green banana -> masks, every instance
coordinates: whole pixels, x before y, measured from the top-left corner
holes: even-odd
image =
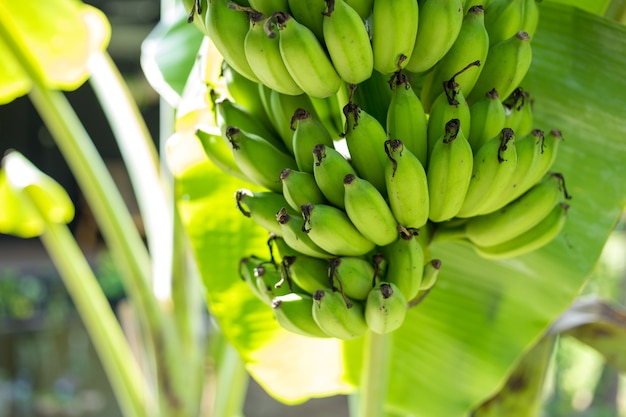
[[[565,203],[558,203],[545,218],[536,225],[522,234],[515,237],[502,243],[491,246],[480,246],[474,245],[474,249],[480,256],[490,259],[499,259],[515,257],[534,251],[544,246],[553,240],[561,231],[566,223],[567,213],[569,206]]]
[[[300,88],[308,95],[319,98],[327,97],[337,93],[342,82],[326,52],[312,31],[292,18],[289,14],[278,12],[272,15],[280,31],[279,42],[280,51],[287,69]]]
[[[253,183],[241,170],[237,165],[233,157],[231,150],[224,140],[218,129],[214,127],[213,131],[207,126],[199,126],[195,134],[199,140],[208,158],[219,168],[226,173],[247,182]]]
[[[474,161],[472,150],[460,127],[459,119],[452,119],[446,123],[446,131],[434,145],[427,171],[427,178],[429,194],[429,219],[435,222],[448,220],[457,215],[464,203],[466,194],[470,185]]]
[[[313,169],[314,178],[318,186],[326,198],[332,205],[341,209],[345,208],[344,198],[345,194],[345,188],[343,182],[344,177],[349,174],[357,175],[351,164],[337,151],[331,147],[323,144],[314,145],[313,152],[313,158],[314,162]]]
[[[405,148],[401,140],[388,140],[385,144],[385,148],[388,158],[388,162],[385,167],[385,173],[387,196],[391,210],[397,222],[407,228],[419,228],[425,225],[429,216],[429,192],[426,172],[421,162],[409,149]]]
[[[348,100],[347,84],[342,83],[337,93],[325,98],[318,98],[310,97],[310,99],[314,108],[317,118],[328,131],[333,139],[338,141],[342,134],[345,124],[345,119],[342,110]]]
[[[323,289],[331,289],[331,281],[329,277],[329,261],[324,259],[315,258],[301,254],[284,256],[283,257],[281,264],[285,272],[296,285],[303,289],[306,293],[313,294],[316,290]]]
[[[495,206],[501,203],[501,192],[511,181],[514,175],[517,161],[514,132],[508,128],[504,128],[501,133],[484,144],[474,156],[473,167],[471,179],[463,205],[456,216],[465,218],[488,213],[496,210]]]
[[[468,96],[468,100],[473,103],[481,98],[488,91],[495,88],[502,97],[507,97],[517,88],[529,69],[532,59],[532,51],[530,43],[530,37],[525,31],[520,31],[511,37],[494,45],[489,49],[488,58],[483,66],[482,71],[472,91]]]
[[[253,219],[255,223],[278,236],[282,236],[282,230],[276,219],[276,213],[282,208],[287,206],[287,202],[282,194],[266,191],[254,192],[243,188],[236,191],[235,196],[237,207],[243,215]]]
[[[403,228],[400,232],[400,236],[396,241],[389,245],[381,248],[382,253],[387,264],[384,281],[392,283],[397,286],[403,295],[409,300],[413,299],[418,293],[420,289],[423,277],[424,255],[424,251],[414,232]]]
[[[534,186],[520,197],[499,210],[489,214],[470,218],[465,225],[466,236],[473,243],[482,247],[486,247],[501,244],[522,234],[542,221],[552,210],[558,204],[561,197],[570,198],[565,189],[564,180],[562,174],[552,174],[543,181]]]
[[[250,67],[258,79],[263,83],[272,89],[284,94],[293,95],[298,95],[304,92],[295,82],[286,67],[281,56],[279,48],[279,35],[274,23],[271,19],[265,20],[265,15],[261,13],[250,13],[250,28],[245,38],[244,45],[245,54]]]
[[[506,110],[506,126],[510,128],[515,132],[517,137],[523,137],[532,131],[533,127],[532,100],[530,94],[522,89],[521,87],[517,87],[503,103]]]
[[[372,183],[381,193],[385,193],[385,181],[384,168],[387,158],[384,152],[384,144],[387,139],[387,135],[384,127],[377,120],[354,103],[350,102],[345,106],[343,110],[347,120],[345,138],[350,155],[352,164],[358,175]]]
[[[516,140],[517,165],[510,182],[500,191],[502,195],[499,209],[521,195],[535,184],[527,182],[529,173],[534,172],[541,161],[541,156],[542,146],[544,142],[544,133],[538,129],[534,129],[529,133],[522,137]]]
[[[433,259],[424,265],[423,276],[420,287],[420,291],[430,290],[435,284],[437,280],[439,272],[442,264],[441,260],[437,259]]]
[[[553,129],[545,136],[542,144],[541,157],[540,161],[533,167],[532,171],[528,172],[527,183],[525,181],[520,187],[522,188],[531,186],[537,182],[540,181],[553,165],[556,158],[558,149],[563,140],[563,137],[561,131]]]
[[[375,244],[360,233],[358,229],[353,225],[344,211],[332,206],[321,204],[314,205],[310,204],[305,204],[301,208],[304,221],[303,223],[302,230],[314,243],[327,252],[337,256],[362,256],[374,249]]]
[[[258,286],[255,274],[255,269],[261,264],[267,261],[261,259],[254,256],[246,257],[240,259],[239,264],[239,274],[241,279],[246,282],[247,285],[257,298],[267,304],[268,304],[268,299],[267,295],[265,291],[261,291]]]
[[[358,107],[378,121],[381,125],[385,125],[389,106],[392,96],[392,92],[389,86],[389,76],[374,70],[371,77],[357,86],[347,85],[348,95],[348,100],[344,105],[342,112],[347,126],[348,120],[346,110],[350,109],[349,114],[353,111],[354,103],[359,103]]]
[[[485,25],[489,33],[490,39],[490,44],[494,45],[509,38],[519,31],[526,29],[522,26],[522,22],[524,11],[524,6],[525,0],[492,0],[485,12]]]
[[[234,126],[246,132],[260,136],[277,148],[284,151],[286,148],[282,141],[276,135],[273,129],[268,128],[256,115],[252,113],[242,106],[226,98],[215,101],[215,105],[217,116],[217,124],[225,141],[227,142],[226,133],[227,126]]]
[[[374,266],[370,262],[360,257],[338,257],[330,260],[330,265],[328,274],[333,284],[333,288],[337,288],[346,296],[355,300],[365,300],[370,290],[375,283],[376,273]]]
[[[460,33],[451,48],[446,54],[427,75],[423,85],[420,97],[425,109],[429,109],[436,98],[441,92],[441,85],[458,71],[469,63],[477,61],[482,64],[470,68],[457,76],[455,80],[459,85],[465,96],[469,95],[475,84],[482,70],[482,66],[486,61],[489,48],[489,36],[484,24],[484,11],[482,6],[473,6],[468,11],[464,18]]]
[[[350,220],[363,236],[377,245],[382,246],[389,244],[396,240],[397,236],[397,227],[398,223],[383,196],[370,181],[348,173],[344,178],[345,193],[344,197],[345,209],[347,215]]]
[[[357,84],[369,78],[373,72],[374,58],[368,32],[362,19],[356,11],[343,0],[326,0],[327,9],[324,14],[323,25],[323,39],[334,68],[342,79],[351,84]]]
[[[471,130],[471,118],[468,103],[462,90],[456,81],[456,77],[474,66],[479,65],[478,60],[471,63],[459,71],[443,84],[443,91],[435,100],[430,110],[427,129],[428,145],[428,154],[432,153],[433,148],[439,139],[445,132],[446,123],[453,119],[458,119],[460,123],[460,127],[466,138]]]
[[[304,224],[305,224],[302,218],[298,216],[292,216],[284,206],[276,214],[276,218],[281,228],[281,233],[285,243],[294,250],[306,255],[317,258],[326,259],[333,257],[333,255],[329,253],[312,241],[307,232],[303,231]]]
[[[292,146],[295,159],[298,166],[299,170],[306,172],[313,173],[315,161],[311,154],[316,145],[321,145],[332,147],[333,143],[332,137],[324,125],[315,118],[306,110],[299,108],[294,113],[291,120],[291,128],[293,129]]]
[[[280,271],[274,266],[271,268],[264,267],[270,262],[264,262],[259,264],[258,264],[254,270],[254,274],[258,290],[262,294],[263,300],[266,304],[270,304],[274,297],[285,295],[293,292],[303,291],[295,286],[291,282],[287,282],[288,285],[285,285],[285,280]]]
[[[293,144],[293,140],[292,119],[295,113],[302,109],[317,117],[312,103],[310,99],[306,94],[296,95],[297,96],[283,94],[271,89],[269,93],[269,106],[271,118],[277,131],[285,146],[292,154],[294,153]]]
[[[398,329],[405,321],[407,310],[407,300],[400,290],[393,283],[385,282],[381,282],[371,289],[367,297],[364,311],[366,324],[371,331],[380,334],[388,334]]]
[[[386,130],[389,138],[402,140],[404,147],[412,152],[420,161],[426,167],[428,154],[427,131],[427,118],[423,105],[411,86],[407,76],[399,70],[391,78],[389,82],[392,90],[392,96],[388,108],[386,119]]]
[[[289,12],[289,5],[287,0],[248,0],[251,7],[269,17],[272,13],[280,11],[285,12]]]
[[[427,0],[419,6],[419,23],[413,51],[406,65],[407,70],[418,73],[424,72],[432,68],[450,49],[454,43],[461,29],[464,15],[462,0]]]
[[[362,19],[368,19],[372,11],[373,7],[374,0],[345,0],[348,5],[349,5],[358,12]]]
[[[525,0],[524,13],[523,20],[522,18],[521,28],[528,33],[531,38],[533,37],[535,33],[538,26],[539,20],[539,10],[538,3],[543,0]]]
[[[294,170],[287,168],[281,172],[280,177],[283,187],[283,194],[289,205],[299,213],[301,209],[300,206],[307,203],[316,204],[323,204],[328,203],[316,183],[313,175],[306,172]]]
[[[482,145],[490,139],[498,135],[506,125],[506,114],[505,107],[503,106],[498,93],[494,88],[488,92],[479,100],[473,103],[470,107],[470,113],[471,123],[468,140],[475,153]]]
[[[313,295],[313,304],[312,313],[315,321],[322,330],[329,336],[344,340],[351,340],[362,336],[366,333],[368,328],[364,316],[363,306],[357,302],[352,302],[348,300],[339,292],[324,290],[318,290]]]
[[[373,65],[376,70],[383,74],[393,73],[405,67],[414,49],[418,30],[419,14],[417,0],[375,0],[371,16],[371,50],[373,50]]]
[[[272,299],[271,304],[275,317],[280,325],[288,331],[304,336],[311,337],[329,337],[317,324],[313,317],[313,300],[312,296],[308,294],[291,293],[282,296],[278,296]]]
[[[280,172],[286,168],[298,169],[295,160],[289,155],[283,152],[261,137],[257,135],[251,134],[232,126],[226,127],[226,136],[233,150],[233,156],[235,161],[243,173],[257,184],[276,192],[282,192],[282,185],[280,182]],[[263,161],[262,164],[257,161]]]
[[[221,76],[224,81],[228,94],[234,102],[242,106],[250,112],[257,119],[276,134],[269,118],[262,103],[259,91],[259,84],[248,79],[237,72],[225,61],[223,61]]]
[[[325,0],[288,0],[290,10],[292,15],[296,20],[309,28],[316,36],[321,41],[323,41],[323,14],[326,9],[326,4]]]
[[[249,20],[248,13],[243,11],[233,9],[229,6],[234,3],[228,0],[212,0],[208,2],[208,9],[206,14],[205,23],[207,34],[227,63],[243,76],[255,82],[260,82],[250,67],[246,58],[244,45],[246,36],[249,29]]]

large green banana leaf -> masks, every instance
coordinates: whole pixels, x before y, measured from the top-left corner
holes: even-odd
[[[554,169],[564,174],[573,199],[566,228],[554,242],[535,253],[511,260],[491,261],[480,259],[469,246],[448,242],[433,246],[433,254],[444,261],[439,282],[423,303],[411,310],[404,326],[394,334],[387,407],[396,414],[419,416],[462,416],[500,388],[518,358],[536,342],[551,322],[571,304],[596,262],[603,246],[626,202],[626,126],[623,121],[626,110],[626,81],[622,75],[626,64],[626,29],[574,8],[542,2],[540,27],[533,42],[534,58],[532,68],[523,85],[535,98],[536,126],[545,130],[559,128],[565,138]],[[205,285],[210,309],[226,336],[242,355],[251,373],[270,394],[287,403],[296,403],[312,397],[349,391],[359,378],[361,341],[342,344],[332,340],[310,339],[291,335],[278,328],[268,307],[257,301],[237,275],[238,258],[251,253],[265,254],[265,234],[234,209],[233,192],[243,184],[205,163],[183,174],[179,182],[180,202]]]

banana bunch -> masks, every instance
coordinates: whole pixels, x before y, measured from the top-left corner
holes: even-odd
[[[533,124],[533,98],[520,84],[533,60],[530,42],[538,21],[537,0],[491,0],[487,2],[454,0],[250,0],[246,1],[210,0],[203,12],[206,31],[224,58],[222,77],[227,91],[209,95],[215,107],[215,126],[199,126],[196,133],[207,155],[223,170],[256,186],[235,191],[235,207],[270,234],[270,253],[267,258],[247,257],[241,260],[239,271],[253,293],[274,310],[276,320],[287,330],[310,337],[359,338],[368,331],[388,334],[402,325],[408,309],[418,305],[435,286],[442,261],[431,257],[429,244],[436,239],[455,239],[472,246],[481,257],[497,259],[519,256],[545,246],[563,230],[569,206],[563,175],[551,171],[563,137],[556,128],[546,133]]]

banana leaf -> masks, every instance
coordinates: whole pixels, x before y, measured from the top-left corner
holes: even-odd
[[[534,62],[522,86],[535,98],[536,128],[561,130],[565,139],[553,170],[564,173],[572,199],[566,228],[554,242],[536,252],[512,260],[483,260],[470,247],[449,241],[432,246],[432,254],[443,262],[437,285],[420,305],[410,310],[406,323],[394,334],[387,408],[390,414],[420,416],[464,416],[503,386],[516,361],[533,346],[554,320],[572,303],[591,271],[626,202],[626,126],[623,122],[626,106],[626,80],[620,76],[626,63],[626,28],[573,7],[543,1],[540,26],[533,41]],[[315,397],[348,392],[358,384],[362,341],[343,343],[325,339],[310,339],[288,334],[276,325],[269,307],[256,300],[237,274],[238,259],[249,254],[267,255],[264,233],[236,211],[232,195],[240,184],[206,163],[179,176],[179,199],[204,283],[210,310],[226,336],[243,357],[251,374],[274,397],[291,405]]]

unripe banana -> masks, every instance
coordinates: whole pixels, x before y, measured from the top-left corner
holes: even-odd
[[[234,102],[242,106],[258,120],[263,123],[266,127],[271,129],[276,134],[263,105],[259,92],[259,84],[243,76],[236,71],[225,61],[223,61],[222,70],[221,74],[226,86],[229,95]]]
[[[490,48],[487,59],[483,67],[481,74],[468,98],[469,102],[474,102],[478,100],[488,91],[495,88],[502,97],[507,97],[517,88],[529,69],[532,59],[532,51],[530,43],[530,37],[525,31],[519,31],[510,38],[494,45]]]
[[[283,187],[283,194],[289,205],[298,212],[300,212],[300,206],[307,203],[316,204],[323,204],[328,203],[316,183],[313,175],[306,172],[294,170],[287,168],[281,172],[280,177]]]
[[[329,277],[329,261],[317,258],[310,257],[302,254],[283,256],[282,262],[282,266],[286,274],[290,277],[292,281],[307,293],[312,294],[319,289],[332,289],[331,280]]]
[[[427,173],[429,196],[429,219],[436,222],[448,220],[457,215],[463,204],[470,184],[474,161],[472,150],[460,127],[459,119],[452,119],[446,123],[446,131],[435,144],[430,157]]]
[[[276,219],[280,225],[283,239],[288,246],[302,254],[317,258],[327,259],[334,256],[323,249],[313,242],[307,233],[303,231],[304,221],[300,216],[291,216],[284,206],[276,215]]]
[[[244,216],[251,218],[260,226],[272,233],[278,236],[282,236],[282,230],[276,219],[276,213],[282,208],[287,206],[287,201],[281,194],[267,191],[255,192],[243,188],[236,191],[235,196],[237,207]]]
[[[270,304],[274,297],[285,295],[294,292],[301,292],[302,290],[294,285],[290,282],[285,280],[280,271],[274,266],[267,268],[266,266],[270,262],[265,262],[257,265],[253,272],[256,280],[256,284],[259,291],[263,296],[266,304]]]
[[[474,103],[470,107],[470,111],[471,123],[468,140],[474,152],[478,151],[482,145],[490,139],[498,135],[506,125],[506,112],[499,95],[495,88],[486,93],[484,97]]]
[[[384,281],[393,283],[398,287],[407,300],[413,299],[418,293],[420,289],[423,276],[424,256],[424,251],[416,236],[410,231],[403,229],[400,233],[400,237],[393,243],[381,249],[386,262],[386,271]]]
[[[526,31],[530,35],[528,36],[534,37],[539,21],[539,10],[538,3],[543,0],[525,0],[524,13],[523,19],[521,25],[522,30]]]
[[[461,0],[427,0],[420,5],[418,29],[413,50],[406,66],[407,70],[418,73],[427,71],[431,68],[449,51],[460,32],[463,20],[463,6]]]
[[[317,118],[328,131],[333,139],[334,140],[338,140],[342,135],[345,124],[345,118],[343,115],[342,109],[348,101],[348,92],[346,84],[342,83],[337,93],[325,98],[319,98],[309,97],[313,105]]]
[[[486,247],[501,244],[522,234],[536,225],[546,217],[558,203],[561,197],[570,198],[565,189],[563,177],[561,174],[553,174],[534,186],[520,197],[499,210],[490,214],[470,218],[465,226],[466,236],[473,243],[482,247]]]
[[[557,155],[558,148],[563,140],[562,133],[558,130],[552,130],[545,136],[542,145],[541,143],[542,149],[540,162],[537,165],[533,167],[532,171],[528,172],[527,183],[525,181],[521,187],[521,188],[531,186],[542,179],[553,165]]]
[[[302,231],[307,234],[313,242],[327,252],[337,256],[362,256],[374,249],[375,244],[362,235],[359,231],[352,223],[344,211],[332,206],[321,204],[316,205],[308,204],[304,204],[301,208],[304,221]]]
[[[312,310],[314,319],[318,325],[328,336],[346,340],[354,339],[362,336],[366,333],[368,328],[365,320],[363,307],[360,303],[347,301],[341,293],[337,291],[332,291],[318,290],[313,295],[313,306]]]
[[[506,127],[510,128],[515,132],[517,137],[522,137],[530,133],[533,128],[532,101],[530,94],[522,89],[521,87],[517,87],[503,103],[506,110]]]
[[[397,239],[397,227],[398,223],[383,196],[369,181],[351,174],[347,174],[344,178],[345,193],[344,200],[346,214],[354,226],[369,240],[380,246],[384,246],[391,243]]]
[[[348,127],[348,114],[351,114],[354,109],[355,103],[358,103],[358,108],[374,118],[382,125],[385,125],[389,106],[392,96],[392,92],[389,86],[389,76],[374,70],[371,77],[358,85],[359,86],[348,85],[349,98],[347,103],[348,107],[344,107],[342,113]]]
[[[493,138],[483,145],[474,156],[472,176],[464,202],[457,216],[464,218],[492,212],[492,207],[501,201],[501,191],[511,180],[514,174],[517,163],[514,132],[510,129],[504,128],[498,136]]]
[[[398,223],[407,228],[419,228],[425,225],[429,216],[429,193],[427,177],[423,165],[419,160],[409,149],[404,147],[403,142],[399,140],[390,140],[385,143],[388,160],[385,169],[387,196],[391,210]]]
[[[520,235],[514,238],[499,244],[485,247],[474,245],[474,249],[480,256],[490,259],[499,259],[515,257],[534,251],[544,246],[553,240],[562,230],[566,222],[567,212],[569,207],[566,203],[561,203],[556,205],[548,215],[543,220],[533,227]]]
[[[274,90],[270,90],[269,95],[269,105],[271,117],[282,141],[290,153],[294,154],[293,143],[293,139],[292,118],[298,109],[302,109],[308,112],[314,117],[316,117],[315,109],[309,97],[306,94],[296,95],[297,96],[282,94]]]
[[[486,62],[489,45],[489,36],[484,24],[484,11],[481,5],[470,8],[464,18],[460,33],[451,48],[426,77],[420,97],[425,109],[430,109],[433,102],[440,93],[442,84],[453,76],[461,68],[472,62],[478,61],[481,65],[473,66],[457,76],[455,80],[459,85],[465,96],[469,95],[475,84],[482,70],[482,65]]]
[[[428,146],[427,139],[427,119],[425,111],[420,100],[412,88],[407,76],[400,71],[391,76],[390,83],[393,92],[388,108],[386,120],[386,129],[389,138],[402,140],[405,148],[409,150],[418,158],[422,165],[426,166],[428,154],[427,153]]]
[[[321,41],[323,41],[323,14],[326,9],[326,5],[325,0],[288,0],[290,10],[292,15],[296,20],[309,28],[316,36]]]
[[[237,164],[243,173],[257,184],[276,192],[282,192],[282,185],[279,178],[282,170],[286,168],[298,169],[295,160],[290,156],[272,145],[262,137],[248,133],[235,127],[229,126],[226,130],[226,136],[233,150],[233,156]],[[259,161],[263,161],[262,165]]]
[[[217,115],[217,124],[225,141],[228,142],[226,135],[226,130],[228,126],[234,126],[246,132],[260,136],[277,148],[283,151],[287,149],[279,137],[277,137],[273,129],[268,128],[256,115],[252,113],[242,106],[228,99],[224,98],[215,102],[215,106]]]
[[[326,0],[327,9],[324,14],[323,27],[324,41],[334,67],[341,78],[351,84],[358,84],[371,76],[374,63],[374,58],[368,32],[362,19],[356,11],[343,0]]]
[[[315,146],[320,144],[331,147],[333,146],[333,141],[331,136],[327,129],[315,118],[308,111],[298,108],[295,112],[291,120],[291,125],[293,132],[292,145],[295,159],[299,169],[306,172],[313,173],[315,161],[312,157],[312,152]]]
[[[442,264],[441,260],[437,259],[433,259],[424,265],[423,276],[422,281],[420,287],[420,291],[430,290],[435,284],[437,280],[440,269]]]
[[[228,64],[245,77],[255,82],[260,82],[250,67],[246,58],[244,45],[246,36],[249,29],[249,20],[248,13],[243,11],[233,9],[228,5],[235,4],[228,0],[210,0],[207,5],[208,9],[206,15],[205,25],[209,37]]]
[[[289,15],[285,13],[278,12],[273,15],[281,32],[279,40],[280,51],[288,71],[299,86],[307,95],[320,98],[331,96],[338,91],[342,81],[333,66],[331,61],[313,32],[305,26],[298,22]]]
[[[406,317],[407,309],[407,300],[400,290],[393,283],[381,282],[371,289],[367,297],[365,305],[365,318],[368,328],[374,332],[380,334],[386,334],[395,331],[403,324]]]
[[[245,175],[237,165],[233,157],[232,151],[219,133],[217,128],[212,129],[208,126],[199,126],[195,134],[201,143],[204,151],[209,159],[219,168],[226,173],[244,181],[252,183],[253,181]]]
[[[375,283],[376,273],[374,266],[368,261],[360,257],[338,257],[330,260],[329,276],[333,283],[333,288],[338,289],[349,298],[356,300],[365,300],[370,290]]]
[[[535,172],[541,160],[541,154],[544,141],[544,132],[538,129],[535,129],[526,135],[516,140],[517,166],[509,184],[502,190],[501,205],[502,207],[521,195],[530,188],[533,184],[528,182],[529,173]]]
[[[357,105],[351,102],[344,107],[344,114],[346,115],[347,123],[345,136],[346,142],[351,158],[351,162],[359,176],[367,180],[375,186],[381,193],[385,191],[385,181],[384,168],[387,158],[384,152],[384,144],[387,139],[387,135],[384,127],[373,117],[362,109]]]
[[[445,132],[447,122],[453,119],[458,119],[460,123],[460,128],[466,138],[471,129],[471,118],[468,103],[463,92],[458,84],[455,80],[457,76],[466,71],[473,66],[480,65],[475,61],[459,71],[451,78],[443,84],[443,91],[435,100],[430,110],[427,132],[428,140],[428,151],[430,155],[436,143]]]
[[[266,292],[259,289],[256,278],[255,274],[255,270],[261,263],[268,262],[254,256],[240,258],[239,267],[239,274],[241,279],[244,280],[250,289],[255,295],[257,298],[267,304],[269,304]]]
[[[345,0],[348,5],[349,5],[358,12],[362,19],[367,19],[370,15],[372,11],[373,7],[374,0]]]
[[[351,164],[337,151],[331,147],[321,144],[317,144],[313,149],[313,161],[314,159],[313,173],[317,184],[324,195],[332,205],[341,209],[345,208],[344,198],[345,194],[345,188],[343,183],[343,179],[347,174],[357,175]]]
[[[250,22],[250,28],[244,42],[245,54],[251,69],[260,81],[272,89],[284,94],[293,95],[303,94],[303,91],[295,82],[286,67],[281,56],[279,48],[279,34],[274,22],[270,19],[265,20],[265,15],[261,13],[251,13]]]
[[[374,68],[382,74],[388,74],[393,73],[405,67],[414,49],[418,29],[419,15],[417,0],[374,0],[371,21],[373,60]]]
[[[285,12],[289,12],[289,5],[287,0],[248,0],[251,7],[269,17],[272,13],[280,11]]]
[[[313,298],[307,294],[290,293],[282,296],[278,296],[272,299],[271,304],[275,316],[279,324],[288,331],[301,335],[309,337],[329,337],[326,333],[320,329],[313,317]]]
[[[525,0],[492,0],[485,11],[485,25],[489,33],[490,39],[490,44],[494,45],[509,38],[519,31],[526,29],[522,24]]]

